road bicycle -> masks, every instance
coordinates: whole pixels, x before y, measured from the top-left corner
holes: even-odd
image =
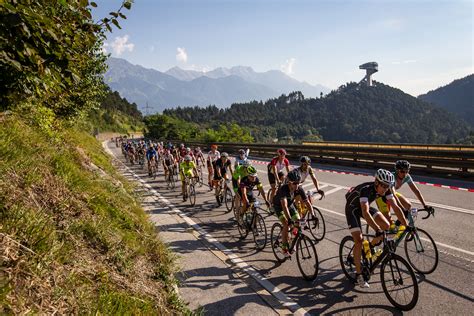
[[[262,209],[259,201],[252,201],[248,206],[247,211],[242,215],[242,206],[236,207],[234,213],[237,223],[238,230],[240,235],[242,239],[245,239],[250,231],[252,231],[253,237],[257,250],[261,250],[265,248],[267,241],[267,234],[265,222],[263,218],[258,211]]]
[[[421,219],[426,219],[434,215],[435,210],[433,208],[413,209],[406,212],[408,222],[411,229],[405,229],[398,238],[395,239],[395,248],[404,240],[404,249],[406,257],[411,266],[418,272],[424,274],[430,274],[436,270],[439,260],[439,256],[436,244],[433,238],[424,230],[415,226],[415,222],[419,214],[423,212],[428,214]],[[373,230],[367,224],[366,233],[373,232]]]
[[[185,176],[184,179],[185,184],[184,185],[184,191],[183,200],[185,201],[189,198],[190,205],[194,207],[196,200],[196,196],[195,185],[198,180],[198,178],[197,177],[193,177]]]
[[[366,255],[362,245],[361,258],[361,269],[362,275],[365,281],[369,281],[376,268],[380,265],[380,277],[384,293],[392,305],[401,310],[406,311],[413,309],[418,301],[419,291],[417,280],[414,271],[408,262],[403,258],[395,253],[396,250],[395,241],[387,237],[388,231],[383,231],[383,251],[379,254],[372,255],[370,249]],[[353,253],[354,243],[352,236],[345,236],[340,243],[339,252],[339,256],[340,264],[345,275],[349,280],[355,283],[355,262]],[[364,238],[375,238],[375,235],[367,234],[363,234]],[[409,226],[406,230],[410,230]]]
[[[230,181],[230,180],[222,178],[219,182],[219,186],[216,190],[216,200],[218,204],[218,206],[222,205],[222,201],[223,203],[224,201],[226,208],[229,212],[232,211],[234,196],[233,192],[229,185]]]
[[[321,212],[312,202],[312,196],[313,196],[319,193],[316,191],[307,191],[307,196],[312,205],[312,211],[308,211],[305,204],[300,202],[301,209],[297,209],[303,217],[302,218],[306,223],[303,230],[308,230],[313,237],[318,242],[324,239],[326,230],[324,217]],[[323,196],[321,196],[320,201]]]
[[[157,164],[155,160],[155,159],[150,160],[152,161],[148,161],[148,163],[150,166],[150,178],[151,176],[154,180],[156,178],[157,170]]]
[[[297,265],[304,279],[310,281],[311,281],[317,278],[319,267],[319,261],[315,245],[311,239],[303,232],[304,228],[304,224],[295,223],[289,222],[288,229],[288,245],[289,243],[288,252],[289,256],[284,254],[282,247],[283,245],[282,237],[283,225],[278,222],[273,225],[271,231],[271,245],[273,253],[278,262],[282,263],[288,259],[290,259],[294,252],[296,252]]]
[[[199,164],[198,163],[196,170],[197,168],[197,171],[199,179],[198,183],[199,187],[202,187],[203,185],[203,173],[202,166]]]

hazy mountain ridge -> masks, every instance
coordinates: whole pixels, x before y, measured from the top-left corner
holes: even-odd
[[[419,99],[432,103],[458,115],[469,123],[474,127],[474,74],[472,74],[463,78],[455,80],[449,84],[431,91],[425,94],[418,96]]]
[[[255,72],[251,67],[239,66],[228,68],[217,68],[208,72],[202,72],[191,70],[184,70],[178,67],[173,67],[164,73],[153,69],[148,69],[138,65],[134,65],[123,59],[115,58],[109,58],[107,62],[109,68],[105,75],[105,82],[114,90],[119,91],[121,95],[129,100],[138,104],[142,111],[147,103],[152,110],[150,112],[160,112],[164,109],[179,106],[206,106],[212,104],[222,108],[238,102],[247,102],[255,100],[264,100],[294,91],[301,91],[307,96],[319,96],[321,92],[326,93],[330,90],[322,86],[312,86],[307,83],[298,81],[286,75],[280,71],[268,71],[264,73]]]

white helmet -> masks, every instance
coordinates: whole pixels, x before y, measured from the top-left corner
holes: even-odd
[[[375,179],[381,183],[391,186],[394,184],[394,178],[393,174],[389,171],[384,169],[378,169],[375,175]]]
[[[193,160],[192,159],[190,155],[185,155],[184,160],[189,162],[189,161]]]

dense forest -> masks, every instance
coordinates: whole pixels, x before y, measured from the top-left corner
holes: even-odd
[[[254,102],[235,104],[226,109],[219,109],[213,105],[205,108],[191,107],[164,110],[163,114],[190,122],[216,127],[223,123],[234,123],[250,129],[253,137],[259,142],[280,140],[289,141],[313,140],[374,142],[413,143],[453,143],[468,136],[471,129],[467,124],[448,112],[409,95],[400,90],[381,83],[375,82],[372,87],[351,83],[344,85],[321,98],[315,99],[306,99],[299,91],[263,102]]]
[[[458,115],[469,123],[474,127],[474,75],[470,75],[463,78],[456,80],[449,84],[432,91],[430,91],[426,94],[418,96],[419,98],[425,101],[430,102],[447,110]]]

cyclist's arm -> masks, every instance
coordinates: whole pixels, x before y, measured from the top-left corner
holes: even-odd
[[[243,203],[246,205],[250,204],[249,203],[247,196],[247,187],[243,186],[241,188],[242,195],[241,198]]]
[[[316,189],[317,191],[321,190],[319,188],[319,183],[316,177],[315,178],[314,170],[310,169],[313,170],[310,173],[311,178]]]
[[[424,208],[428,207],[427,206],[425,201],[421,193],[415,183],[411,182],[413,183],[409,183],[409,186],[414,194],[416,195],[419,201],[420,201]]]
[[[291,217],[288,207],[288,203],[286,198],[282,198],[280,201],[282,209],[284,213],[286,219],[287,221],[292,218]]]
[[[277,168],[276,170],[276,165],[272,165],[272,171],[275,177],[276,182],[277,186],[280,182],[278,175]]]
[[[394,198],[390,199],[387,199],[387,202],[394,211],[397,217],[400,221],[402,225],[407,226],[408,226],[408,224],[405,217],[403,212]]]
[[[376,231],[377,231],[381,230],[380,226],[376,223],[374,219],[371,215],[369,211],[369,204],[366,200],[366,202],[360,202],[360,205],[362,210],[362,214],[364,218],[367,222],[370,227],[371,227]]]
[[[262,185],[261,185],[257,187],[259,188],[258,189],[261,195],[264,199],[266,204],[269,204],[269,201],[268,201],[264,190]]]

